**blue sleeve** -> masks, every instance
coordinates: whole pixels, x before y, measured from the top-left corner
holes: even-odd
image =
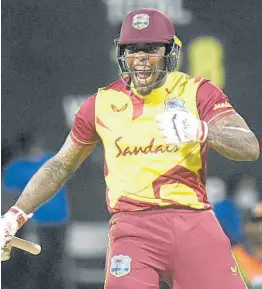
[[[8,192],[18,195],[22,192],[29,180],[27,176],[26,177],[26,172],[25,167],[21,161],[11,162],[5,169],[4,167],[2,178],[4,189]]]

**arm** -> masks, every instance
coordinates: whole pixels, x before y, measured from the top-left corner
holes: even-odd
[[[223,156],[231,160],[240,161],[252,161],[257,160],[260,154],[260,150],[258,141],[255,136],[241,116],[235,113],[226,116],[214,122],[208,123],[208,133],[206,141],[208,145],[219,153]]]
[[[198,142],[205,142],[212,148],[218,152],[223,156],[229,159],[237,161],[253,161],[258,159],[260,152],[259,144],[254,134],[249,128],[241,116],[237,114],[229,102],[228,97],[218,88],[213,84],[204,80],[198,89],[197,96],[197,107],[200,120],[196,120],[195,116],[184,111],[166,112],[157,118],[159,125],[160,132],[168,143],[185,143],[197,141]]]
[[[98,140],[98,136],[96,132],[95,123],[95,95],[93,95],[84,102],[76,113],[74,123],[70,133],[65,143],[58,153],[52,158],[46,162],[32,178],[17,201],[16,206],[21,209],[27,214],[33,212],[37,207],[41,205],[53,196],[60,188],[72,175],[78,168],[81,164],[90,154],[93,150]]]
[[[244,120],[235,110],[230,103],[228,96],[220,89],[215,85],[209,81],[203,80],[198,89],[197,96],[197,102],[198,112],[201,120],[206,122],[208,126],[208,134],[206,140],[207,144],[226,158],[237,161],[251,161],[256,160],[259,156],[259,145],[257,139]]]
[[[21,228],[28,219],[31,213],[53,196],[78,168],[85,159],[89,156],[98,140],[98,136],[96,132],[95,123],[95,95],[86,100],[76,114],[74,123],[71,131],[65,143],[58,153],[44,164],[31,179],[25,188],[22,194],[14,206],[13,206],[5,213],[0,222],[0,227],[1,259],[2,261],[10,259],[11,245],[9,244],[19,228]]]
[[[72,175],[79,167],[84,160],[88,157],[94,148],[96,144],[91,144],[87,146],[80,145],[75,142],[74,143],[69,135],[64,144],[58,153],[44,164],[32,178],[27,185],[24,190],[22,194],[17,201],[15,205],[21,209],[28,214],[32,212],[41,205],[53,196],[60,188]]]

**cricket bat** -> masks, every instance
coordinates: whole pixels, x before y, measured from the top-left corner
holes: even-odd
[[[28,241],[14,236],[11,241],[11,244],[12,246],[17,248],[28,252],[34,255],[36,255],[40,254],[41,250],[41,246],[35,243],[31,242]]]

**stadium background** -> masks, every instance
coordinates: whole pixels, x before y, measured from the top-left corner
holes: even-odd
[[[10,145],[20,132],[29,132],[45,138],[47,150],[56,151],[62,144],[72,123],[74,113],[83,100],[95,92],[98,87],[104,86],[118,77],[118,69],[114,60],[113,38],[118,36],[121,20],[132,9],[142,7],[153,7],[165,10],[171,17],[176,26],[177,34],[183,43],[183,48],[180,69],[185,72],[206,77],[218,84],[228,94],[233,105],[246,120],[259,139],[262,139],[261,92],[261,50],[262,4],[260,0],[239,1],[179,0],[153,1],[109,0],[40,1],[26,0],[22,1],[15,0],[11,1],[3,0],[2,5],[2,140]],[[101,270],[103,263],[106,223],[108,217],[104,197],[103,164],[102,149],[99,145],[93,154],[68,184],[68,189],[72,212],[69,231],[79,233],[86,242],[75,247],[72,239],[75,233],[69,233],[67,245],[72,255],[85,259],[83,269],[75,279],[83,279],[83,283],[97,283],[101,278]],[[231,172],[249,173],[255,176],[262,192],[262,158],[254,163],[237,163],[229,161],[211,152],[208,163],[209,175],[217,175],[225,179]],[[89,268],[89,274],[84,268]],[[97,267],[97,271],[92,270]]]

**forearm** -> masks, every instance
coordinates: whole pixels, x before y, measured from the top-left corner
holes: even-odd
[[[225,157],[232,160],[239,161],[252,161],[256,160],[259,156],[259,145],[257,140],[253,132],[246,128],[234,126],[226,126],[226,124],[223,125],[223,120],[218,124],[220,125],[214,124],[215,125],[209,124],[208,127],[208,135],[206,140],[210,147],[218,152]]]
[[[34,211],[38,207],[44,203],[54,195],[67,180],[73,172],[73,168],[70,168],[65,162],[61,162],[58,158],[53,157],[44,164],[32,178],[17,201],[15,205],[22,209],[26,213],[30,213]]]
[[[24,190],[22,194],[18,200],[15,205],[21,209],[26,213],[31,213],[41,205],[51,198],[71,176],[79,167],[84,160],[88,157],[95,147],[96,143],[93,143],[87,146],[79,145],[73,142],[70,136],[68,136],[64,144],[58,153],[44,164],[32,178]]]

